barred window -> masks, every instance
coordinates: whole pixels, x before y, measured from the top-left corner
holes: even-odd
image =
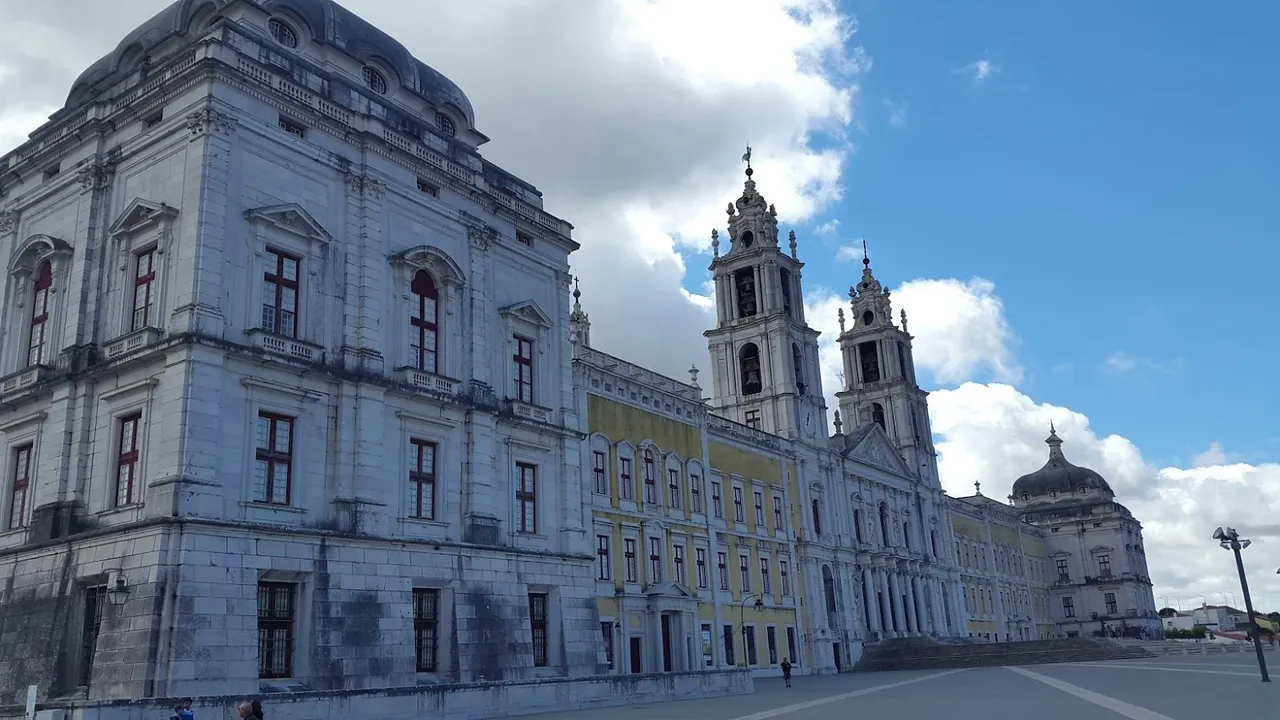
[[[293,671],[294,632],[296,619],[296,588],[292,583],[258,582],[258,661],[260,678],[290,678]]]
[[[413,593],[413,612],[416,667],[417,672],[429,673],[438,671],[438,663],[440,591],[436,589],[414,588]]]
[[[529,601],[534,663],[534,667],[544,667],[548,665],[548,641],[547,594],[529,594]]]

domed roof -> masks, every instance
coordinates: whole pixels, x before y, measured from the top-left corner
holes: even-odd
[[[404,46],[385,33],[332,0],[248,0],[269,13],[283,11],[302,21],[313,41],[332,45],[363,62],[376,58],[391,67],[397,74],[400,86],[435,106],[452,105],[465,117],[468,127],[474,129],[475,122],[473,106],[460,88],[441,74],[415,58]],[[193,42],[200,28],[192,26],[194,20],[206,18],[209,8],[219,10],[239,0],[178,0],[128,34],[113,51],[90,66],[73,84],[65,105],[70,108],[91,97],[91,89],[120,72],[133,72],[133,60],[140,60],[161,44],[175,37],[186,37]]]
[[[1013,485],[1013,495],[1016,500],[1029,500],[1061,496],[1069,497],[1074,494],[1101,492],[1110,498],[1114,497],[1114,493],[1103,477],[1091,469],[1079,467],[1067,461],[1061,449],[1062,442],[1051,425],[1051,434],[1045,441],[1049,446],[1049,459],[1043,467],[1036,471],[1018,478]]]

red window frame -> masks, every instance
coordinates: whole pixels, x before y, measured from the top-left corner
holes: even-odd
[[[27,510],[29,503],[29,494],[31,471],[31,462],[34,448],[33,444],[27,444],[14,448],[12,457],[14,464],[11,477],[10,500],[10,513],[8,525],[8,529],[17,529],[26,527],[29,521]]]
[[[717,567],[719,578],[720,589],[726,591],[730,590],[730,579],[727,572],[727,554],[723,552],[717,552]]]
[[[537,534],[536,484],[537,466],[526,463],[517,463],[518,483],[516,494],[517,505],[519,513],[518,526],[518,532],[526,534]]]
[[[682,506],[682,490],[680,486],[680,471],[677,469],[668,469],[669,479],[670,507],[679,510]]]
[[[435,520],[436,498],[436,464],[438,447],[435,443],[418,439],[410,439],[411,464],[408,478],[412,495],[409,517],[430,520]]]
[[[295,435],[295,418],[270,412],[259,412],[259,422],[267,421],[267,447],[257,447],[255,454],[255,460],[266,464],[264,491],[263,496],[257,500],[264,503],[287,506],[291,504],[292,469],[292,457]],[[284,501],[276,499],[276,476],[275,469],[283,466],[285,473]],[[278,447],[277,443],[280,426],[287,427],[288,439],[285,449]]]
[[[788,562],[784,560],[779,560],[780,572],[780,579],[782,595],[785,596],[790,596],[791,592]]]
[[[300,299],[299,284],[301,259],[297,256],[268,247],[267,252],[267,263],[264,268],[263,328],[269,332],[286,337],[297,338],[300,315]],[[286,309],[286,300],[292,295],[292,310]],[[292,280],[288,276],[287,270],[292,263],[293,275]]]
[[[700,513],[704,512],[701,495],[700,486],[700,475],[690,475],[690,489],[689,489],[691,505],[691,511],[695,513]]]
[[[645,450],[644,455],[644,466],[643,470],[645,490],[645,503],[650,504],[657,504],[658,500],[656,490],[656,469],[655,460],[651,450]]]
[[[655,583],[663,581],[662,580],[661,538],[650,538],[650,549],[651,573],[650,582]]]
[[[28,357],[26,365],[30,366],[43,364],[45,346],[48,340],[48,334],[50,297],[53,283],[51,265],[45,260],[38,268],[34,279],[32,297],[32,313],[29,328]]]
[[[435,374],[439,374],[439,292],[434,280],[426,270],[417,270],[411,282],[411,293],[413,297],[413,304],[410,325],[412,342],[411,347],[414,357],[413,363],[416,369]]]
[[[634,489],[632,468],[633,462],[632,458],[628,457],[623,457],[619,459],[620,467],[620,479],[621,481],[620,494],[621,499],[628,500],[634,500]]]
[[[761,587],[761,593],[767,595],[772,594],[772,589],[769,568],[769,558],[760,557]]]
[[[533,340],[517,335],[514,337],[516,348],[513,357],[515,376],[516,399],[521,402],[532,404],[534,400],[533,387]]]
[[[716,518],[724,518],[721,490],[721,483],[713,481],[712,484],[712,491],[713,513]]]
[[[740,569],[741,593],[750,593],[752,585],[750,575],[750,555],[740,555]]]
[[[763,502],[763,494],[760,492],[753,492],[753,499],[755,506],[755,517],[757,528],[765,528],[765,510]]]
[[[743,496],[743,489],[735,486],[733,489],[734,515],[735,522],[745,522],[745,512]]]
[[[632,583],[638,582],[638,570],[636,540],[628,538],[624,540],[625,582]]]
[[[606,474],[606,453],[599,451],[593,451],[593,472],[595,491],[598,494],[608,494],[609,490]]]
[[[140,330],[149,326],[150,314],[154,300],[154,281],[156,276],[154,264],[155,256],[155,247],[137,253],[134,258],[135,270],[132,312],[130,330],[135,331]]]
[[[605,535],[597,535],[598,574],[597,578],[600,580],[610,580],[612,575],[611,570],[610,551],[609,547],[610,543],[609,537]]]
[[[782,510],[783,498],[779,495],[774,495],[773,497],[775,528],[774,526],[775,532],[784,530],[785,528],[784,519]]]
[[[673,565],[676,583],[687,584],[684,563],[684,547],[681,545],[673,545]]]
[[[140,429],[141,413],[135,413],[118,419],[119,434],[117,448],[115,507],[122,507],[136,502],[135,492],[140,456]]]
[[[698,588],[708,588],[708,583],[706,561],[706,550],[702,548],[695,548],[695,557],[697,580],[697,584]]]

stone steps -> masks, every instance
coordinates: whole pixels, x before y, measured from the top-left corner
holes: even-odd
[[[1122,660],[1149,658],[1157,656],[1145,647],[1125,646],[1101,642],[1086,638],[1074,638],[961,646],[919,643],[920,638],[912,638],[910,644],[889,641],[867,647],[857,669],[868,671],[946,669]]]

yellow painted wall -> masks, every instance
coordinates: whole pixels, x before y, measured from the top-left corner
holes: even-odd
[[[702,445],[701,430],[699,426],[682,422],[597,395],[588,394],[588,432],[603,434],[614,444],[625,440],[636,446],[643,440],[651,440],[666,452],[674,452],[686,459],[702,457]],[[641,470],[636,467],[637,476]]]
[[[996,543],[1012,546],[1019,546],[1019,534],[1016,529],[1002,525],[993,523],[989,525],[992,540]]]
[[[979,521],[959,514],[953,514],[952,519],[953,527],[956,535],[979,541],[983,540],[982,525]]]

